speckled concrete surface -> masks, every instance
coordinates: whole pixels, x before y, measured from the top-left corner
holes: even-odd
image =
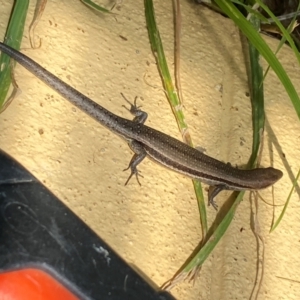
[[[75,108],[21,67],[16,67],[16,77],[22,92],[0,117],[0,147],[24,165],[129,262],[137,267],[159,286],[177,271],[201,239],[197,206],[191,181],[148,160],[139,167],[143,174],[141,187],[133,180],[125,187],[128,173],[121,171],[127,166],[132,154],[126,143]],[[122,91],[128,98],[141,97],[140,103],[149,114],[147,124],[180,139],[175,122],[163,92],[160,79],[148,40],[142,2],[129,0],[118,5],[114,16],[104,16],[90,10],[77,1],[49,1],[35,36],[42,38],[42,48],[34,50],[29,49],[28,30],[24,35],[22,51],[77,89],[118,115],[132,118],[123,107],[124,101],[120,95]],[[186,117],[195,145],[202,147],[210,156],[242,166],[247,162],[251,147],[251,107],[247,95],[247,79],[239,32],[230,21],[202,7],[182,0],[183,27],[182,32],[182,67],[181,72]],[[247,192],[226,235],[205,263],[195,284],[184,283],[173,289],[172,294],[180,300],[206,299],[249,299],[254,285],[258,259],[262,252],[250,227],[251,216],[249,195]],[[265,243],[265,264],[264,277],[258,299],[300,299],[299,220],[299,193],[294,193],[283,221],[274,233],[268,234],[274,212],[277,217],[282,207],[274,209],[260,201],[258,216],[260,231]],[[284,177],[273,189],[276,204],[283,204],[291,187],[291,180],[299,168],[299,121],[287,95],[271,71],[265,82],[267,118],[270,125],[267,130],[262,162],[265,167],[271,164],[284,171]],[[173,57],[172,2],[155,1],[156,14],[167,57],[172,67]],[[284,47],[279,56],[300,93],[299,66],[289,48]],[[12,3],[0,0],[0,33],[3,38]],[[267,203],[272,203],[271,188],[260,193]],[[230,193],[223,193],[217,198],[221,206]],[[30,22],[35,8],[31,2],[27,26]],[[209,216],[212,221],[216,213],[209,208]],[[267,39],[274,50],[277,42]]]

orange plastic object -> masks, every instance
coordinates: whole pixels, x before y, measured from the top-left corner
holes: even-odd
[[[60,283],[48,274],[45,272],[37,269],[33,269],[28,269],[17,270],[3,273],[0,274],[0,299],[11,300],[55,300],[59,299],[70,300],[80,300]]]

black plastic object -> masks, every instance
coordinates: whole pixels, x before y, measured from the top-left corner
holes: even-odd
[[[155,290],[82,221],[48,190],[32,175],[12,158],[0,150],[0,274],[13,270],[36,269],[44,271],[59,282],[80,299],[141,300],[169,300],[174,299],[169,293]]]

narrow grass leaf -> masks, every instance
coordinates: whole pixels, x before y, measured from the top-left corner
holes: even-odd
[[[29,0],[17,0],[14,5],[4,40],[7,44],[16,49],[20,49],[25,23],[26,16],[28,10]],[[7,96],[8,91],[11,84],[11,70],[10,57],[2,53],[1,52],[0,60],[0,64],[1,68],[0,73],[0,109],[1,109],[5,100]]]

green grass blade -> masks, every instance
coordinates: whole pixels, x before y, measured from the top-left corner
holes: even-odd
[[[93,9],[94,9],[100,12],[107,13],[112,13],[111,11],[105,8],[94,3],[93,1],[89,0],[80,0],[81,2],[90,7]]]
[[[20,49],[21,42],[23,34],[25,23],[29,2],[29,0],[19,0],[15,2],[15,6],[14,4],[13,9],[4,40],[7,44],[16,49]],[[9,56],[1,53],[0,60],[0,64],[2,67],[0,74],[0,109],[1,109],[5,100],[7,96],[8,91],[11,84],[11,67],[10,60]]]
[[[264,16],[258,11],[254,9],[250,6],[247,4],[242,3],[241,1],[235,0],[231,0],[231,2],[241,6],[247,11],[247,13],[252,15],[256,17],[258,17],[256,18],[262,21],[262,22],[269,23],[267,18]]]
[[[213,250],[223,236],[227,230],[234,216],[236,208],[243,198],[244,192],[238,194],[236,199],[229,210],[226,212],[225,216],[218,225],[214,231],[209,237],[209,238],[197,253],[193,255],[185,266],[182,272],[190,273],[194,270],[196,266],[201,266]],[[182,275],[179,273],[174,280]]]
[[[264,101],[263,82],[263,70],[260,64],[260,55],[257,49],[249,42],[250,71],[250,85],[252,112],[253,139],[252,146],[252,151],[250,159],[249,158],[248,168],[253,168],[255,165],[260,147],[261,135],[264,129],[265,121]],[[258,31],[260,27],[260,22],[256,15],[251,14],[249,21],[252,25],[254,29]]]
[[[283,35],[283,36],[289,43],[296,56],[299,63],[300,65],[300,54],[290,34],[286,28],[285,30],[285,28],[275,15],[272,12],[261,0],[256,0],[256,1],[269,15],[274,21],[275,23],[281,31]],[[298,5],[297,11],[298,11],[300,7],[300,2]],[[293,17],[296,18],[296,17],[297,16]]]
[[[291,30],[292,32],[296,19],[297,15],[295,14],[287,30],[284,29],[285,33],[284,31],[283,36],[275,52],[276,55],[282,47],[286,41],[286,40],[291,40],[293,41],[293,44],[292,48],[299,62],[299,55],[297,45],[294,44],[296,41],[297,43],[297,39],[292,37],[291,34]],[[274,23],[279,24],[280,22],[280,28],[282,25],[280,21],[279,21],[277,17],[273,15],[273,14],[268,8],[263,5],[262,8],[270,15],[274,22]],[[265,79],[270,69],[270,66],[268,66],[265,72],[264,77]],[[298,12],[300,8],[300,7],[300,1],[297,10]],[[288,39],[287,38],[288,35]]]
[[[163,45],[161,40],[159,31],[156,23],[153,2],[152,0],[144,0],[145,10],[145,14],[150,43],[152,51],[157,61],[158,69],[162,79],[163,86],[170,104],[173,112],[175,116],[180,132],[185,133],[183,137],[185,141],[192,147],[192,142],[190,136],[187,132],[187,125],[185,121],[184,115],[180,105],[177,92],[173,83],[169,70],[164,52]],[[198,203],[203,234],[207,233],[207,219],[206,212],[201,184],[197,181],[193,181],[195,191]]]
[[[283,67],[269,47],[259,34],[246,19],[230,1],[216,0],[215,1],[218,5],[234,22],[245,35],[249,40],[257,49],[274,71],[278,77],[285,88],[292,102],[299,119],[300,119],[300,100],[295,88]]]

